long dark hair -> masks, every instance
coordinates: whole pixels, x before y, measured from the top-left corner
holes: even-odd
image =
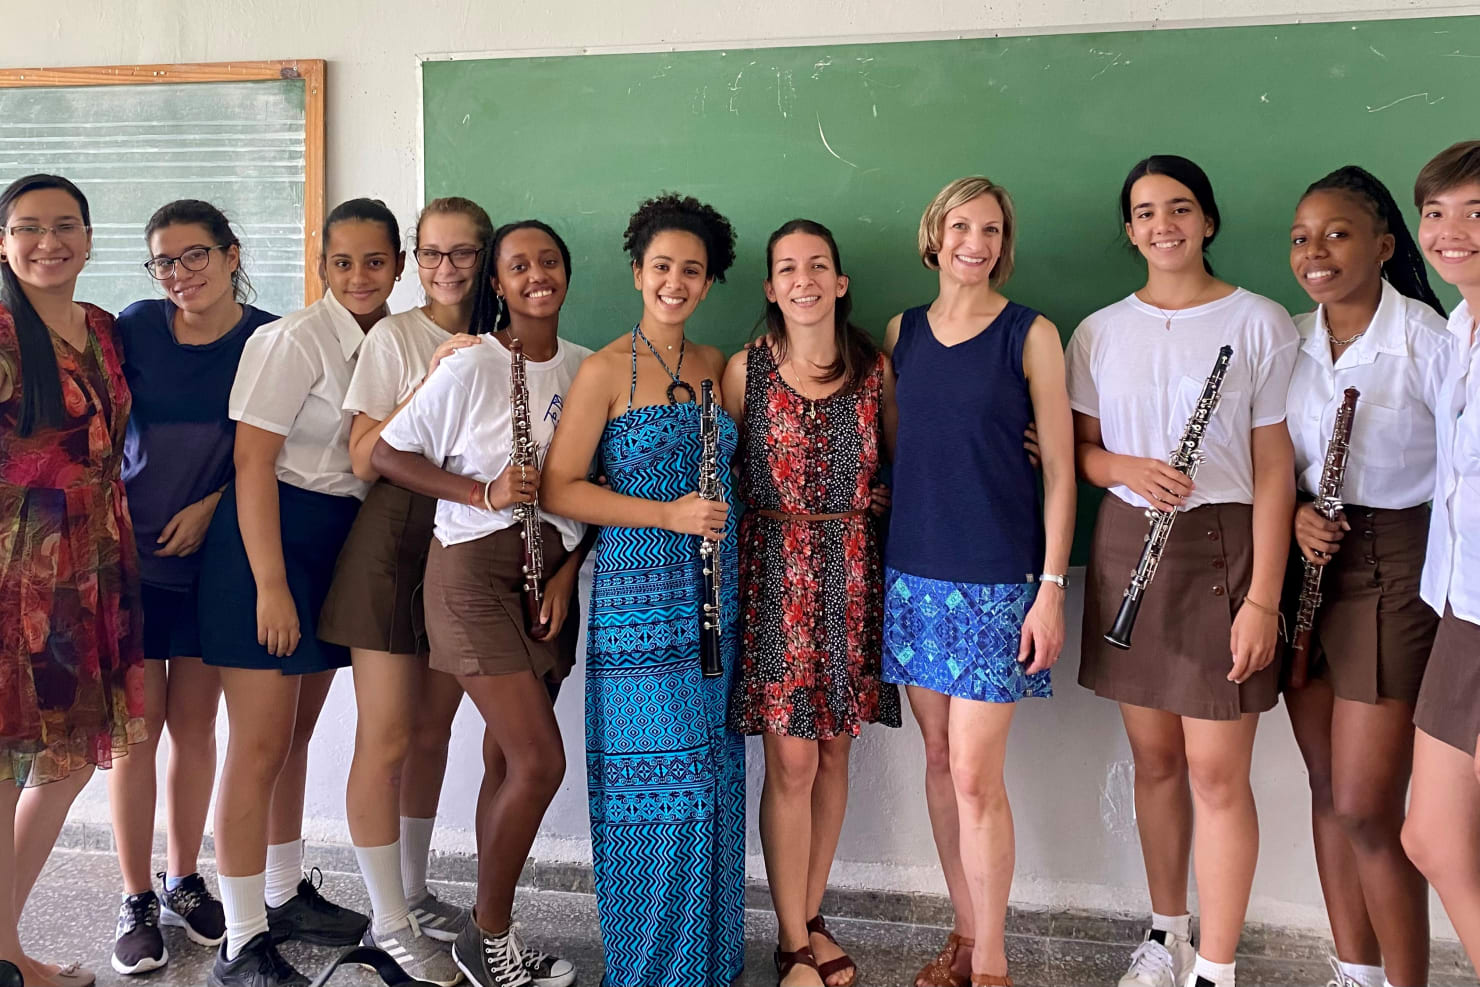
[[[0,265],[0,302],[10,311],[15,327],[20,357],[19,382],[21,400],[16,428],[18,436],[29,436],[39,429],[60,427],[65,417],[59,369],[50,331],[22,289],[21,283],[8,262]],[[57,175],[35,174],[14,180],[0,195],[0,226],[8,226],[16,201],[29,192],[47,189],[61,189],[77,202],[83,224],[90,230],[90,211],[85,195],[70,181]]]
[[[206,229],[212,239],[223,248],[236,247],[238,251],[237,268],[230,273],[234,300],[239,303],[247,303],[255,297],[255,291],[245,271],[241,242],[224,213],[210,202],[192,199],[181,199],[166,204],[155,211],[146,224],[145,233],[146,244],[160,229],[175,225],[198,225]]]
[[[570,250],[562,237],[546,223],[532,218],[502,225],[494,232],[483,255],[468,331],[473,334],[482,334],[508,328],[511,324],[511,316],[506,304],[502,304],[494,289],[497,273],[497,253],[507,235],[522,229],[534,229],[545,233],[552,239],[561,254],[568,283],[572,274]]]
[[[1209,275],[1215,273],[1206,253],[1221,230],[1221,217],[1208,176],[1198,165],[1189,159],[1176,155],[1152,155],[1143,159],[1132,168],[1124,181],[1120,195],[1120,206],[1123,223],[1128,226],[1132,221],[1131,193],[1135,182],[1148,175],[1163,175],[1181,183],[1190,190],[1204,214],[1213,222],[1213,233],[1203,238],[1202,248],[1204,268]]]
[[[846,292],[835,302],[834,323],[835,339],[839,353],[834,362],[826,368],[821,381],[830,382],[844,379],[843,391],[855,390],[872,367],[878,351],[868,334],[851,323],[852,297],[851,292]],[[836,274],[844,276],[839,249],[831,230],[812,220],[798,218],[787,222],[769,236],[766,248],[766,280],[770,283],[774,249],[780,239],[793,233],[809,234],[823,239],[828,246]],[[775,353],[778,366],[785,358],[788,350],[788,338],[784,318],[778,303],[767,300],[763,319],[766,329],[765,339]]]
[[[383,201],[366,197],[345,200],[333,208],[324,220],[320,242],[322,251],[320,259],[321,270],[326,265],[331,228],[337,223],[349,221],[361,221],[381,224],[385,229],[393,254],[401,252],[401,235],[399,225],[394,214]]]
[[[1348,165],[1337,169],[1310,185],[1302,196],[1302,201],[1313,193],[1321,191],[1338,191],[1353,197],[1372,214],[1378,234],[1391,234],[1395,241],[1393,256],[1382,264],[1382,276],[1405,296],[1426,303],[1442,317],[1448,316],[1430,284],[1424,260],[1389,189],[1371,173],[1356,165]]]

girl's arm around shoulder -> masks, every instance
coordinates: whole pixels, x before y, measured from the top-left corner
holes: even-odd
[[[748,357],[751,347],[747,346],[738,351],[729,359],[724,372],[721,387],[724,409],[738,425],[742,423],[745,410],[745,386],[748,363]]]

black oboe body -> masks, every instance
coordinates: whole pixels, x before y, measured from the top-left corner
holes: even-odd
[[[1132,631],[1146,591],[1152,581],[1178,512],[1148,508],[1149,530],[1139,559],[1131,577],[1112,627],[1104,634],[1104,641],[1122,650],[1130,648]],[[1170,454],[1168,465],[1192,480],[1205,456],[1201,448],[1207,429],[1219,402],[1221,388],[1233,351],[1231,346],[1220,347],[1217,359],[1186,425],[1178,447]]]
[[[701,669],[704,677],[717,677],[723,674],[721,655],[721,575],[719,546],[716,541],[701,536],[698,550],[703,576],[703,591],[700,603],[700,623]],[[721,499],[718,459],[718,429],[717,406],[714,401],[712,380],[701,381],[699,403],[702,450],[699,469],[698,492],[702,499],[714,501]]]
[[[523,543],[522,575],[523,579],[522,593],[527,628],[532,637],[539,639],[547,634],[550,625],[543,618],[544,557],[539,503],[536,496],[531,502],[514,504],[513,510]],[[509,469],[539,468],[537,450],[532,437],[526,370],[526,360],[520,340],[511,338],[509,345],[511,356],[511,403],[512,449]]]

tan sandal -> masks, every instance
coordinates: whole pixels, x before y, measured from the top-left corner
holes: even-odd
[[[971,974],[970,984],[974,987],[1013,987],[1013,982],[1009,975]]]
[[[818,968],[820,977],[832,987],[852,987],[857,982],[858,974],[856,962],[844,951],[841,956],[820,964]],[[807,922],[808,933],[822,936],[841,950],[842,948],[833,935],[827,928],[823,917],[820,913]],[[847,980],[832,985],[828,978],[845,970],[852,970]]]
[[[940,953],[917,973],[914,983],[929,987],[970,987],[970,978],[954,973],[952,968],[961,947],[974,948],[974,940],[964,937],[952,932]]]

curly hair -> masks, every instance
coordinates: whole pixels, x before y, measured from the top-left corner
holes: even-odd
[[[1301,200],[1319,191],[1336,191],[1352,197],[1368,211],[1379,234],[1391,234],[1395,240],[1394,255],[1382,264],[1382,274],[1401,294],[1429,305],[1442,317],[1448,317],[1442,304],[1431,287],[1422,255],[1404,220],[1402,212],[1388,188],[1371,173],[1356,165],[1347,165],[1330,173],[1309,186]]]
[[[730,222],[714,208],[692,197],[670,192],[645,200],[632,215],[624,235],[623,245],[634,265],[641,265],[646,251],[658,233],[673,230],[691,233],[700,239],[707,251],[707,278],[722,283],[735,258],[735,234]]]

